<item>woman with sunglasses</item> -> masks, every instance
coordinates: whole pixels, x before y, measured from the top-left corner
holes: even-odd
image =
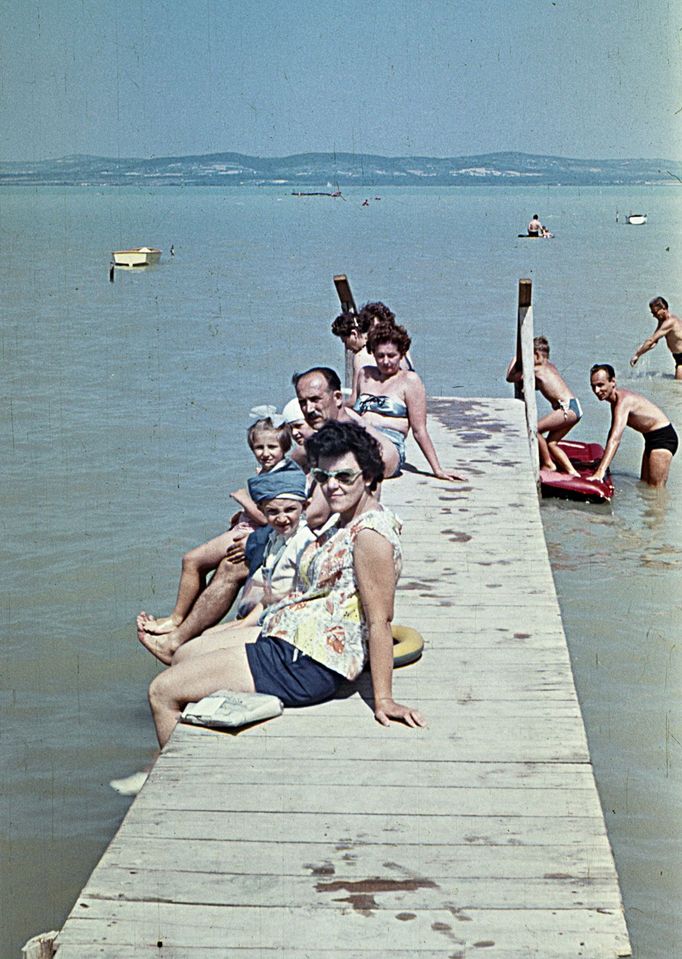
[[[367,347],[374,357],[375,366],[364,366],[357,375],[351,400],[353,410],[361,415],[368,424],[384,433],[394,444],[401,459],[396,476],[405,462],[405,441],[410,428],[433,473],[438,479],[457,480],[463,479],[452,471],[444,469],[441,465],[426,425],[426,391],[423,383],[416,371],[403,369],[402,364],[412,342],[404,327],[383,321],[372,328],[367,340]]]
[[[397,719],[412,727],[425,725],[420,712],[392,700],[393,644],[391,628],[396,583],[401,569],[400,525],[396,516],[377,502],[374,493],[384,473],[379,444],[366,430],[355,424],[330,421],[305,442],[312,474],[337,518],[302,555],[293,592],[264,612],[255,643],[253,629],[233,630],[222,649],[220,630],[210,632],[211,651],[207,652],[201,638],[183,646],[181,658],[151,683],[149,697],[160,746],[165,745],[185,705],[224,687],[239,692],[262,692],[277,695],[286,706],[304,706],[332,698],[344,680],[356,680],[370,658],[375,718],[384,726]]]

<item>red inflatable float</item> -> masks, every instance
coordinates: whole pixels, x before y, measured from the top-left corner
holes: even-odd
[[[598,443],[584,443],[568,441],[561,441],[559,445],[566,453],[574,466],[580,473],[580,478],[561,472],[542,469],[540,473],[541,489],[542,495],[595,503],[610,503],[615,491],[612,480],[608,470],[603,482],[590,481],[585,478],[592,474],[603,456],[603,449]]]

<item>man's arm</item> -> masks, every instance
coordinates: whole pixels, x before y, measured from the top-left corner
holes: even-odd
[[[603,456],[596,470],[587,479],[593,481],[603,481],[605,474],[617,451],[626,425],[629,413],[629,405],[626,400],[620,400],[612,410],[612,422]]]
[[[662,325],[655,330],[637,349],[630,360],[630,364],[633,368],[641,356],[655,347],[658,341],[666,336],[673,325],[668,321],[665,321]]]

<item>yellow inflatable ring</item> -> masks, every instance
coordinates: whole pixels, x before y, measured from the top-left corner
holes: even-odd
[[[414,629],[410,627],[393,624],[392,629],[394,644],[393,650],[394,668],[403,666],[414,662],[420,658],[422,654],[424,645],[423,637]]]

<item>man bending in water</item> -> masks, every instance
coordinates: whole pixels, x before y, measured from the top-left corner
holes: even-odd
[[[579,421],[583,415],[579,402],[574,396],[554,365],[549,360],[550,348],[547,340],[543,335],[533,339],[535,387],[549,402],[553,409],[551,413],[540,419],[537,425],[538,443],[541,469],[564,472],[576,476],[580,475],[571,463],[567,455],[558,444]],[[506,378],[507,382],[518,382],[522,380],[521,360],[516,356],[509,365]],[[547,437],[542,436],[546,431]]]
[[[630,364],[633,368],[639,360],[640,356],[654,348],[659,340],[664,337],[675,362],[675,380],[682,380],[682,319],[670,312],[668,303],[661,295],[650,301],[649,308],[657,323],[657,327],[649,337],[638,347],[630,360]]]
[[[619,446],[626,425],[643,435],[645,446],[642,459],[640,479],[652,487],[662,487],[666,484],[672,459],[678,447],[678,438],[675,430],[665,414],[653,403],[640,394],[617,386],[614,368],[609,364],[595,364],[590,371],[591,389],[599,400],[608,402],[611,406],[611,425],[604,453],[596,471],[587,479],[601,482]]]

